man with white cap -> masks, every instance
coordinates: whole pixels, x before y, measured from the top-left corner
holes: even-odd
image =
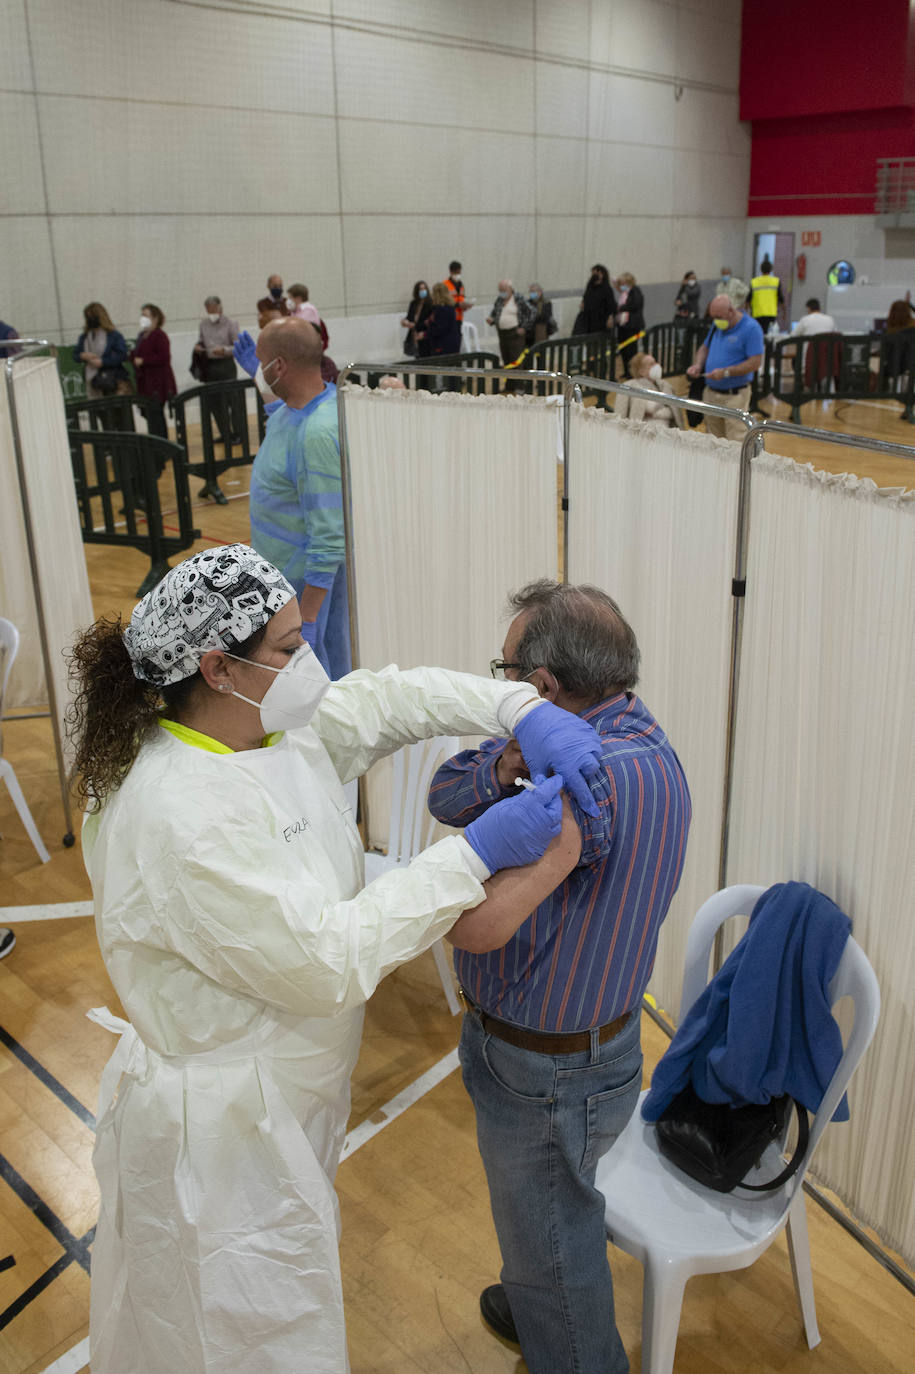
[[[294,589],[273,566],[244,544],[206,550],[173,569],[135,609],[126,631],[118,619],[98,620],[74,646],[75,704],[71,729],[81,790],[89,806],[82,837],[103,958],[130,1022],[98,1009],[92,1018],[122,1036],[102,1079],[94,1160],[102,1198],[92,1264],[91,1359],[95,1374],[247,1374],[308,1368],[310,1374],[339,1374],[347,1369],[333,1184],[349,1111],[349,1078],[358,1053],[364,1004],[382,977],[460,923],[477,943],[502,943],[557,880],[554,866],[580,845],[580,832],[559,798],[563,784],[595,812],[587,779],[596,770],[600,745],[590,726],[540,699],[529,684],[488,681],[439,669],[359,671],[332,685],[301,634],[302,616]],[[409,865],[364,886],[362,846],[342,784],[409,740],[473,730],[514,734],[537,784],[421,854]]]

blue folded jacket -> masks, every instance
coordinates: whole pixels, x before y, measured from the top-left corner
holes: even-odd
[[[849,918],[828,898],[805,883],[789,882],[768,888],[755,905],[746,934],[693,1005],[656,1068],[641,1113],[646,1120],[657,1120],[671,1101],[690,1081],[700,1099],[712,1103],[762,1103],[787,1093],[815,1113],[842,1054],[841,1036],[827,994],[852,927]],[[848,1120],[848,1105],[844,1095],[832,1119]]]

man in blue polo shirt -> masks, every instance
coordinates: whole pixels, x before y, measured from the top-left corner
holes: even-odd
[[[707,379],[702,398],[704,402],[746,411],[749,401],[752,378],[762,362],[764,351],[764,337],[760,325],[749,315],[735,305],[728,295],[720,294],[713,298],[708,311],[714,324],[697,352],[693,364],[687,368],[687,375],[692,378],[703,376]],[[717,436],[741,440],[746,430],[741,421],[706,415],[706,432]]]

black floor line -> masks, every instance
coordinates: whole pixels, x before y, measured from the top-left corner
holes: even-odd
[[[74,1256],[66,1252],[47,1270],[0,1314],[0,1331],[6,1326],[17,1316],[37,1297],[73,1262]]]
[[[90,1267],[89,1243],[95,1231],[88,1232],[84,1238],[77,1238],[4,1156],[0,1153],[0,1177],[10,1186],[20,1199],[63,1247],[70,1259],[80,1264],[88,1274]]]
[[[94,1115],[81,1103],[33,1056],[0,1025],[0,1042],[64,1104],[85,1124],[94,1130],[96,1123]]]

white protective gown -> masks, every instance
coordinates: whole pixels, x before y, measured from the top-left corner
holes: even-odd
[[[85,825],[83,840],[102,954],[131,1025],[100,1011],[95,1017],[123,1035],[103,1077],[94,1160],[102,1197],[92,1265],[91,1358],[93,1374],[338,1374],[348,1369],[337,1244],[339,1219],[333,1183],[349,1112],[349,1080],[359,1049],[364,1002],[388,971],[433,945],[463,911],[482,901],[484,868],[463,839],[448,836],[400,871],[391,871],[364,888],[362,845],[341,785],[402,744],[439,734],[507,733],[537,699],[528,685],[496,683],[432,668],[357,673],[332,685],[311,725],[259,750],[221,754],[195,748],[162,729],[141,750],[123,785]]]

